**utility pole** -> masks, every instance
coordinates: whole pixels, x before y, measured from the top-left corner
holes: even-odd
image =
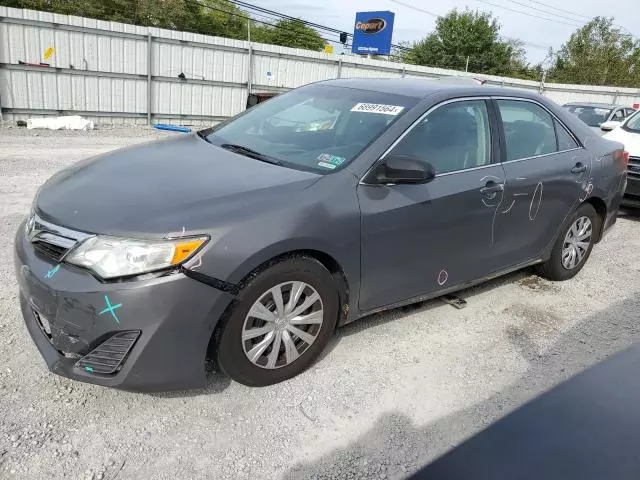
[[[542,95],[544,92],[544,88],[547,72],[547,70],[543,68],[540,82],[539,93]]]

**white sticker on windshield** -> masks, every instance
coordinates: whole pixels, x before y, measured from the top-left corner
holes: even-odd
[[[329,163],[324,162],[320,161],[322,162],[318,162],[318,165],[325,168],[331,169],[335,169],[336,167],[337,166]]]
[[[403,106],[397,106],[382,104],[358,103],[350,110],[353,112],[357,112],[374,113],[390,115],[394,116],[399,114],[404,108]]]

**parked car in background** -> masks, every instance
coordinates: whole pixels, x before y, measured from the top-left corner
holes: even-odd
[[[640,110],[625,121],[607,133],[604,134],[604,138],[622,143],[629,154],[628,173],[627,187],[623,199],[623,205],[640,208]]]
[[[577,102],[573,103],[568,103],[563,105],[564,108],[576,116],[599,134],[602,135],[601,126],[603,123],[613,121],[621,122],[636,111],[632,108],[612,104],[598,103],[582,103]]]
[[[602,139],[575,117],[539,94],[504,88],[413,79],[340,79],[311,84],[278,96],[212,128],[192,134],[108,153],[58,172],[39,189],[30,216],[20,225],[15,242],[15,265],[23,316],[30,333],[51,371],[80,381],[135,390],[190,389],[206,385],[205,360],[209,351],[221,371],[249,386],[269,385],[293,377],[312,364],[327,345],[336,327],[371,313],[443,295],[533,264],[542,276],[563,281],[577,275],[604,234],[615,222],[626,180],[626,157],[621,143]]]

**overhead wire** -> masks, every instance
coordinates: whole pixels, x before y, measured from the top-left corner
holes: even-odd
[[[415,6],[411,4],[398,0],[389,0],[389,1],[420,12],[425,13],[431,16],[436,17],[442,16]],[[547,50],[552,47],[523,41],[519,39],[511,38],[512,37],[502,36],[507,40],[513,41],[515,42],[519,42],[530,47],[540,49]]]
[[[532,13],[507,7],[484,0],[475,0],[477,1],[494,7],[499,8],[516,13],[544,20],[550,22],[566,25],[574,27],[580,27],[582,26],[576,19],[576,23],[570,23],[558,20],[548,18],[533,14]]]
[[[241,8],[253,10],[278,16],[283,19],[299,21],[311,28],[318,29],[338,34],[345,33],[349,37],[353,37],[353,33],[346,32],[343,30],[312,22],[288,15],[249,3],[242,0],[227,0],[231,3]],[[409,48],[396,44],[392,44],[391,46],[399,50],[410,50]]]
[[[273,28],[285,30],[290,32],[294,32],[293,30],[285,26],[279,25],[276,23],[271,23],[264,21],[255,19],[249,16],[226,10],[203,3],[197,0],[184,0],[185,2],[198,5],[204,8],[214,11],[218,11],[224,13],[228,15],[233,16],[261,24],[266,25]],[[303,33],[295,30],[295,34],[304,36],[306,38],[313,39],[317,39],[316,37],[307,33]],[[318,34],[323,41],[336,43],[336,40],[329,40],[318,33]]]

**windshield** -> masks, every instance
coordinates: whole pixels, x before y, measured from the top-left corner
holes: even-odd
[[[323,85],[310,85],[273,98],[224,123],[220,124],[205,132],[207,141],[242,154],[250,151],[257,159],[259,154],[284,166],[322,173],[328,173],[351,162],[365,147],[418,102],[416,98],[370,91]]]
[[[588,125],[594,127],[598,127],[607,120],[612,110],[607,108],[587,106],[581,106],[569,105],[563,107],[575,115]]]
[[[640,110],[632,115],[624,125],[623,128],[628,131],[636,133],[640,133]]]

